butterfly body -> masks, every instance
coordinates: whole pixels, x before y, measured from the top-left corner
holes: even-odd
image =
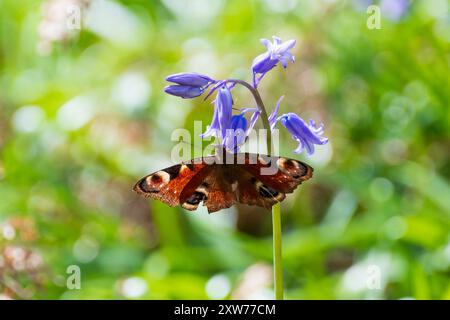
[[[137,182],[134,189],[137,193],[163,202],[170,206],[180,205],[187,210],[196,210],[202,201],[210,213],[229,207],[238,202],[249,205],[255,205],[266,208],[270,208],[274,204],[285,199],[287,193],[292,193],[298,185],[312,177],[313,168],[306,164],[297,160],[280,157],[244,153],[232,154],[224,152],[219,155],[193,159],[187,162],[175,165],[146,176]]]

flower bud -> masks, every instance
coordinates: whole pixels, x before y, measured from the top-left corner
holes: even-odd
[[[165,87],[164,91],[169,94],[180,97],[185,98],[193,98],[199,96],[203,94],[203,90],[201,87],[184,85],[170,85],[166,87]]]
[[[203,87],[215,82],[215,80],[208,77],[208,76],[200,74],[194,73],[180,73],[172,75],[171,75],[166,78],[167,81],[175,83],[181,85],[192,86]]]

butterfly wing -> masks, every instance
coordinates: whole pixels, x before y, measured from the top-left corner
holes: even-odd
[[[210,172],[204,178],[200,175],[191,180],[182,191],[180,198],[180,203],[182,207],[188,210],[196,210],[201,201],[206,206],[209,213],[215,212],[232,206],[236,201],[236,184],[232,175],[231,166],[216,164],[211,166]]]
[[[135,191],[140,195],[161,201],[170,206],[175,206],[180,204],[180,197],[181,193],[187,184],[194,179],[201,180],[205,178],[213,168],[203,161],[197,161],[197,159],[193,159],[187,163],[178,164],[153,173],[144,177],[136,183],[133,189]]]
[[[246,171],[250,173],[259,181],[265,185],[283,193],[292,193],[298,185],[312,177],[313,172],[313,168],[306,164],[298,160],[281,157],[270,156],[262,155],[246,154],[246,161],[242,166]],[[256,161],[252,160],[256,157]]]
[[[297,160],[280,157],[268,156],[252,154],[245,154],[245,160],[243,164],[238,166],[240,171],[238,183],[239,186],[238,193],[239,202],[250,205],[257,205],[262,207],[269,208],[277,202],[283,201],[286,193],[292,193],[298,185],[312,177],[313,168],[306,164]]]
[[[184,208],[191,211],[196,210],[201,202],[205,205],[210,213],[226,208],[231,207],[236,201],[236,195],[230,180],[229,166],[225,165],[214,164],[215,157],[206,157],[199,159],[193,159],[187,163],[175,165],[171,167],[158,171],[147,176],[138,181],[134,187],[134,191],[146,197],[161,201],[170,206],[180,205]]]
[[[237,195],[237,200],[241,203],[249,205],[254,205],[270,209],[275,203],[283,201],[285,197],[285,193],[270,189],[266,186],[252,174],[247,171],[243,168],[239,166],[239,175]]]
[[[249,205],[255,205],[266,208],[271,208],[275,203],[283,201],[288,193],[292,193],[299,184],[312,177],[313,168],[308,165],[297,160],[280,157],[271,157],[245,153],[238,155],[234,158],[234,164],[215,164],[206,175],[199,174],[188,183],[183,190],[180,197],[180,203],[185,209],[196,210],[201,202],[207,207],[209,213],[230,207],[237,202]],[[243,156],[240,161],[237,156]]]
[[[188,210],[196,210],[202,201],[210,213],[230,207],[237,202],[269,208],[275,203],[283,201],[286,193],[292,193],[298,185],[312,177],[313,168],[306,164],[297,160],[280,157],[272,157],[247,153],[235,155],[235,164],[226,164],[214,163],[213,157],[194,159],[187,163],[177,165],[158,171],[143,178],[136,183],[134,190],[140,194],[163,202],[171,206],[179,205]],[[239,155],[243,158],[238,160]]]

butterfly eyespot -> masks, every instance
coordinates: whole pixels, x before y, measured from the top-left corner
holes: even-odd
[[[183,165],[179,164],[178,164],[163,170],[159,172],[163,172],[169,177],[169,181],[174,179],[177,178],[181,171]]]
[[[296,166],[297,163],[290,159],[285,159],[284,162],[284,164],[288,167],[292,166]]]
[[[260,195],[266,198],[273,198],[278,196],[279,194],[279,192],[275,190],[274,189],[264,185],[260,185],[258,190]]]
[[[159,189],[151,187],[152,183],[151,185],[147,180],[149,180],[150,176],[149,178],[141,180],[138,186],[138,191],[139,189],[146,193],[158,193],[159,191]]]
[[[153,175],[148,179],[153,183],[156,184],[158,184],[162,182],[162,180],[161,176],[155,174]]]
[[[304,176],[305,176],[307,172],[307,168],[301,163],[295,160],[291,159],[279,158],[277,161],[278,168],[284,173],[288,174],[290,176],[294,179],[300,179]]]
[[[167,183],[172,179],[170,175],[170,174],[165,171],[159,171],[148,177],[147,176],[147,180],[150,180],[149,183],[160,184]]]
[[[197,191],[195,191],[186,201],[187,204],[193,205],[197,205],[201,202],[207,199],[206,195],[204,193]]]

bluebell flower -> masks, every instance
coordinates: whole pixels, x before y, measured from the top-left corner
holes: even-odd
[[[243,108],[238,115],[232,115],[232,110],[233,102],[231,93],[229,87],[223,85],[218,91],[214,104],[214,113],[212,121],[207,130],[200,137],[206,137],[213,136],[221,140],[221,145],[229,151],[232,152],[238,152],[241,145],[245,143],[247,137],[255,125],[261,113],[261,110],[257,108]],[[249,124],[245,116],[246,112],[253,112]]]
[[[164,91],[169,94],[183,98],[193,98],[202,95],[204,91],[201,87],[184,85],[169,85],[164,88]]]
[[[240,114],[232,116],[229,129],[227,129],[227,133],[223,140],[222,145],[228,150],[235,153],[239,151],[240,146],[244,144],[255,125],[258,119],[261,114],[261,110],[258,108],[242,108]],[[249,125],[245,115],[248,112],[253,112]]]
[[[202,95],[207,88],[212,84],[217,81],[205,75],[194,73],[180,73],[178,74],[171,75],[166,78],[167,81],[172,82],[177,84],[165,87],[165,92],[172,95],[184,98],[193,98]]]
[[[223,140],[222,145],[228,150],[232,152],[236,153],[241,145],[244,144],[247,136],[248,124],[246,119],[244,113],[237,115],[233,115],[230,122],[230,128],[226,130],[226,135]]]
[[[200,87],[204,87],[213,83],[215,83],[215,80],[205,75],[200,74],[196,73],[177,73],[179,74],[174,74],[167,77],[166,78],[167,81],[175,83],[180,85],[193,86]]]
[[[295,46],[296,40],[289,40],[284,42],[279,38],[273,35],[273,43],[266,39],[262,39],[261,43],[266,46],[267,50],[266,52],[260,55],[255,58],[252,65],[253,77],[253,86],[256,88],[258,84],[265,74],[273,68],[280,62],[284,68],[286,68],[288,59],[294,63],[295,59],[294,56],[289,51]]]
[[[326,144],[329,140],[326,138],[321,136],[324,130],[323,123],[318,128],[314,121],[310,120],[308,125],[304,120],[294,113],[288,113],[279,117],[279,121],[283,124],[290,133],[292,135],[293,139],[300,143],[296,150],[293,151],[296,153],[301,153],[305,148],[309,156],[314,153],[314,144],[321,145]]]
[[[231,93],[228,87],[224,85],[218,91],[216,98],[214,102],[214,112],[212,121],[206,132],[201,135],[203,137],[215,136],[222,139],[225,137],[227,128],[229,130],[232,116],[232,111],[233,101]]]

